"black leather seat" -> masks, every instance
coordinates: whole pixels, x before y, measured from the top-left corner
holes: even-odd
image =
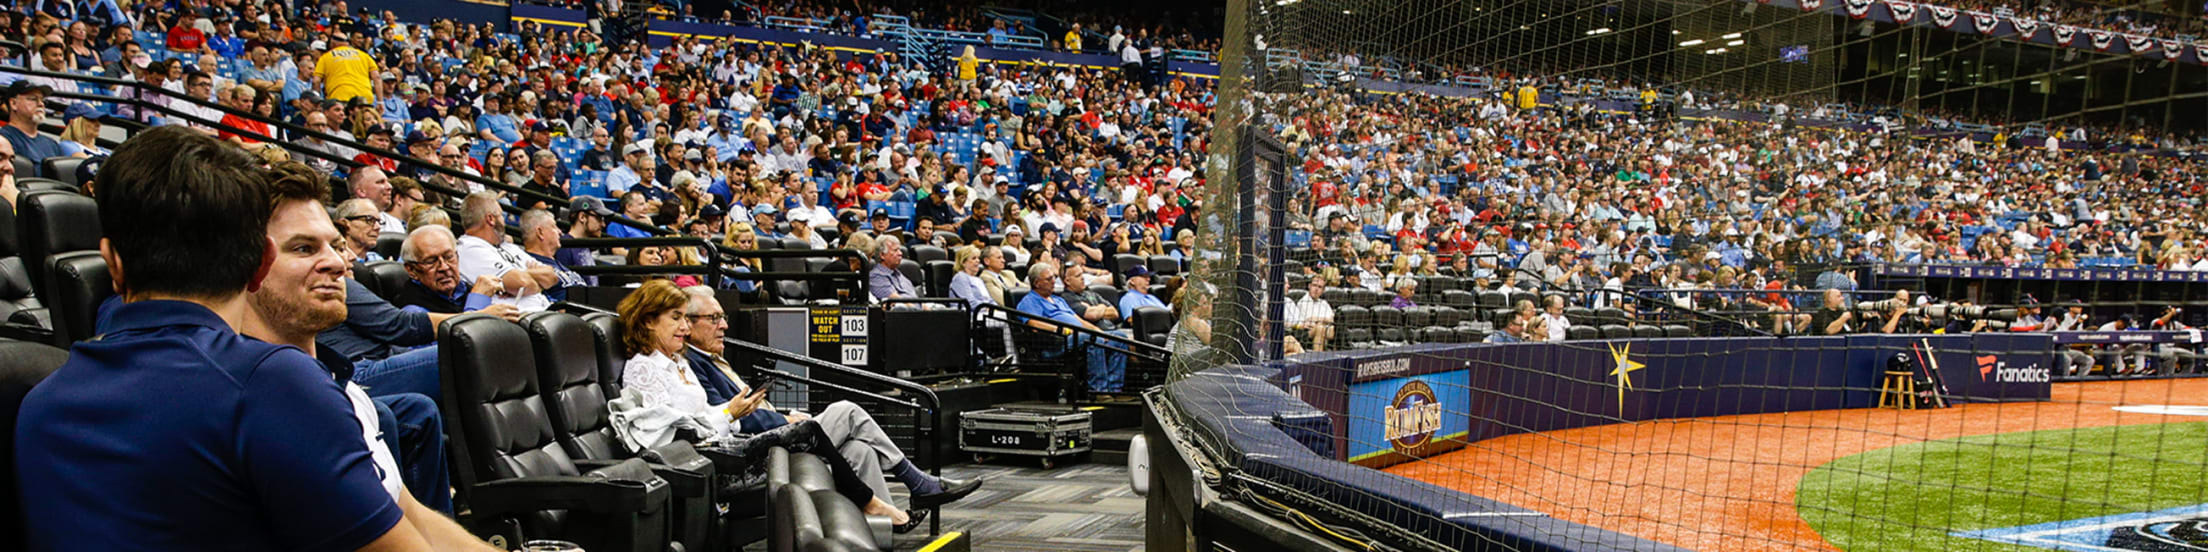
[[[18,178],[17,183],[19,191],[27,192],[34,191],[61,191],[81,195],[82,191],[79,187],[70,183],[52,178]],[[72,166],[71,170],[73,175],[74,170]]]
[[[1567,328],[1566,337],[1569,340],[1593,340],[1603,338],[1603,331],[1595,327],[1580,325],[1575,325]]]
[[[916,292],[924,292],[931,288],[932,283],[922,265],[913,259],[907,258],[902,261],[897,268],[898,272],[905,276],[913,285]]]
[[[825,463],[811,454],[793,454],[784,449],[776,448],[769,451],[767,493],[771,503],[767,550],[771,552],[815,552],[880,551],[889,549],[888,541],[855,505],[834,490],[832,473]]]
[[[1599,327],[1604,339],[1624,339],[1634,337],[1634,331],[1629,327],[1616,324],[1607,324]]]
[[[392,301],[404,288],[410,279],[402,262],[386,260],[366,263],[356,269],[354,277],[386,301]]]
[[[0,257],[0,320],[6,320],[19,311],[40,308],[41,302],[32,294],[28,272],[19,256]]]
[[[1159,276],[1168,276],[1180,274],[1182,269],[1180,260],[1168,255],[1153,255],[1148,258],[1148,264],[1151,271]]]
[[[401,260],[401,251],[407,234],[392,232],[379,233],[375,247],[375,252],[387,260]]]
[[[598,358],[601,372],[599,380],[606,389],[607,396],[611,397],[619,395],[621,389],[620,374],[628,356],[620,337],[619,317],[613,313],[597,312],[582,316],[583,320],[589,325],[595,352]]]
[[[1663,329],[1656,326],[1642,325],[1633,327],[1634,336],[1638,338],[1660,338],[1665,337],[1665,333]]]
[[[670,488],[668,482],[653,474],[644,461],[633,459],[583,472],[557,440],[536,378],[536,361],[529,337],[521,326],[489,315],[471,314],[448,319],[439,331],[440,361],[445,397],[441,404],[451,443],[456,500],[470,513],[464,522],[480,531],[503,533],[514,543],[540,538],[571,541],[589,550],[640,552],[666,550]]]
[[[910,259],[923,264],[938,260],[947,261],[951,260],[950,254],[944,248],[932,245],[922,244],[909,246]]]
[[[650,451],[651,455],[631,454],[614,433],[607,404],[611,397],[600,379],[603,375],[592,329],[581,317],[563,312],[546,311],[529,314],[521,322],[528,334],[537,363],[538,386],[558,442],[579,467],[607,466],[632,457],[647,458],[653,473],[671,484],[674,523],[673,534],[689,550],[715,550],[717,497],[712,461],[694,451],[687,443],[679,440]]]
[[[1684,325],[1667,325],[1662,327],[1664,336],[1673,338],[1694,337],[1694,331],[1692,327]]]
[[[949,289],[951,280],[956,272],[956,268],[953,262],[948,260],[929,260],[923,262],[923,268],[926,279],[926,286],[922,291],[924,296],[940,298],[950,297]]]
[[[1153,306],[1143,306],[1134,310],[1132,324],[1132,334],[1135,340],[1163,347],[1167,345],[1169,332],[1176,320],[1170,310]]]
[[[75,342],[95,336],[98,307],[110,296],[114,294],[112,281],[103,257],[93,251],[78,251],[62,254],[48,259],[49,292],[43,300],[48,309],[55,345],[66,347]]]
[[[49,345],[24,341],[0,340],[0,471],[11,475],[0,479],[0,549],[25,550],[22,510],[13,473],[14,451],[13,434],[18,412],[24,398],[31,389],[61,366],[68,357],[68,351]]]
[[[1110,285],[1090,285],[1087,289],[1094,292],[1100,297],[1105,300],[1107,305],[1116,307],[1123,293],[1118,287]]]
[[[1111,262],[1112,274],[1123,283],[1125,273],[1130,269],[1136,266],[1146,266],[1148,261],[1144,256],[1124,253],[1113,255]],[[1295,286],[1291,280],[1290,289],[1300,289],[1300,286]]]
[[[47,259],[58,254],[74,251],[96,251],[102,234],[96,203],[90,197],[59,191],[25,191],[18,198],[18,250],[30,272],[33,295],[43,297],[47,295]]]
[[[44,173],[48,177],[73,186],[81,187],[81,182],[78,181],[78,168],[88,159],[81,157],[53,157],[42,161]]]

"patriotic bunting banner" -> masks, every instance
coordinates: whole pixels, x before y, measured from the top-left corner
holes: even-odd
[[[2162,52],[2165,59],[2174,61],[2181,60],[2184,50],[2183,45],[2175,39],[2160,39],[2159,41],[2162,47]]]
[[[2196,61],[2200,62],[2204,64],[2208,64],[2208,45],[2195,45],[2195,51]]]
[[[2087,32],[2091,45],[2097,49],[2106,50],[2114,43],[2114,35],[2108,31],[2088,30]]]
[[[2143,53],[2147,52],[2153,48],[2153,39],[2148,37],[2124,34],[2130,52],[2135,53]]]
[[[2065,25],[2057,25],[2051,28],[2052,37],[2058,45],[2067,46],[2072,44],[2076,34],[2077,28]]]
[[[1931,11],[1934,22],[1943,28],[1951,28],[1957,21],[1958,12],[1953,8],[1938,6],[1926,6]]]
[[[1822,0],[1799,0],[1799,4],[1802,10],[1807,11],[1814,11],[1820,8],[1822,4]]]
[[[1856,19],[1863,19],[1868,16],[1870,8],[1874,4],[1873,0],[1844,0],[1844,9],[1849,16]]]
[[[1980,12],[1971,12],[1971,16],[1975,25],[1976,31],[1982,34],[1991,34],[1995,30],[2000,20],[1992,14]]]
[[[1905,24],[1911,21],[1916,12],[1917,5],[1913,3],[1896,0],[1888,0],[1887,6],[1892,17],[1895,23],[1900,24]]]
[[[2028,41],[2034,36],[2041,26],[2041,22],[2034,20],[2019,18],[2011,18],[2010,22],[2015,29],[2019,40]]]

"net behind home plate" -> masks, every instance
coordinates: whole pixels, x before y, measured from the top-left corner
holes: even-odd
[[[1392,305],[1396,290],[1358,290],[1330,281],[1335,337],[1323,353],[1283,354],[1315,336],[1287,328],[1288,303],[1309,293],[1306,282],[1343,273],[1349,254],[1314,253],[1308,233],[1326,234],[1319,189],[1333,188],[1335,200],[1356,204],[1360,188],[1380,207],[1347,210],[1358,256],[1374,255],[1382,274],[1404,254],[1372,247],[1394,238],[1389,215],[1469,187],[1553,186],[1594,191],[1596,200],[1622,200],[1611,192],[1645,185],[1616,179],[1615,169],[1655,160],[1646,146],[1670,138],[1692,151],[1668,151],[1681,164],[1720,147],[1744,152],[1739,177],[1683,169],[1664,230],[1781,216],[1717,203],[1737,189],[1770,196],[1754,179],[1816,171],[1860,196],[1797,196],[1792,221],[1805,213],[1847,213],[1841,238],[1910,221],[1900,207],[1911,196],[1943,200],[1970,184],[1995,190],[2071,190],[2089,153],[2111,176],[2095,184],[2088,201],[2146,212],[2149,198],[2191,178],[2192,164],[2154,148],[2207,122],[2208,74],[2198,65],[1942,29],[1924,7],[1910,25],[1854,18],[1834,2],[1812,10],[1784,1],[1231,1],[1206,192],[1199,212],[1198,255],[1177,302],[1174,378],[1233,364],[1280,362],[1278,383],[1329,419],[1333,438],[1312,440],[1326,455],[1374,468],[1363,479],[1282,484],[1333,498],[1345,511],[1379,512],[1400,506],[1405,497],[1357,494],[1388,473],[1458,491],[1442,511],[1480,511],[1480,516],[1426,516],[1416,523],[1502,523],[1521,538],[1492,537],[1481,546],[1505,550],[1672,545],[1701,550],[2182,550],[2208,539],[2194,519],[2208,498],[2201,441],[2208,428],[2168,413],[2208,391],[2207,379],[2122,378],[2120,380],[2048,384],[2071,369],[2105,380],[2118,367],[2187,374],[2195,370],[2185,334],[2156,334],[2161,344],[2075,345],[2050,335],[1970,330],[1980,318],[1994,328],[2017,320],[2015,307],[2081,297],[2096,325],[2129,313],[2145,323],[2197,295],[2189,283],[2138,282],[2146,272],[2069,274],[2068,279],[1944,281],[1922,273],[1884,276],[1863,259],[1904,260],[1899,251],[1866,249],[1857,260],[1811,262],[1774,242],[1755,247],[1762,256],[1788,255],[1761,275],[1803,292],[1650,292],[1630,298],[1569,285],[1492,289],[1519,256],[1508,250],[1485,280],[1460,272],[1410,277],[1412,306]],[[1912,300],[1893,334],[1805,337],[1826,272],[1845,273],[1868,288],[1906,289],[1936,297]],[[1478,346],[1491,332],[1507,329],[1519,304],[1564,301],[1569,340],[1533,345]],[[1601,225],[1537,209],[1541,197],[1496,199],[1493,218],[1473,228],[1509,230],[1511,238]],[[1794,153],[1835,144],[1859,164],[1886,172],[1874,183]],[[1413,532],[1335,532],[1338,539],[1384,549],[1435,548]],[[1998,217],[1998,229],[1941,225],[1968,252],[2024,220]],[[1890,291],[1849,296],[1860,327],[1885,321]],[[1699,262],[1717,240],[1681,239],[1658,262]],[[2041,140],[2051,134],[2093,150],[2046,154]],[[1231,404],[1231,397],[1166,395],[1167,403]],[[1801,250],[1845,249],[1844,241],[1808,242]],[[1615,540],[1591,526],[1648,541]]]

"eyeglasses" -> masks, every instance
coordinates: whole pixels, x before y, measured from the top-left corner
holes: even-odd
[[[343,220],[350,222],[376,222],[377,217],[373,215],[358,215],[360,216],[345,217]]]
[[[436,268],[444,266],[452,266],[456,264],[457,258],[456,253],[447,252],[446,254],[415,261],[408,261],[407,264],[418,268]]]
[[[694,323],[720,323],[725,322],[728,318],[724,313],[719,314],[701,315],[686,315]]]

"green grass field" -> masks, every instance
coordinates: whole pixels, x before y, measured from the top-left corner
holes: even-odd
[[[1849,456],[1816,468],[1798,484],[1796,502],[1798,513],[1829,542],[1843,551],[1959,550],[2020,551],[2037,549],[1948,536],[1951,532],[1998,528],[2208,503],[2208,421],[2045,431],[1976,436],[1898,446]]]

